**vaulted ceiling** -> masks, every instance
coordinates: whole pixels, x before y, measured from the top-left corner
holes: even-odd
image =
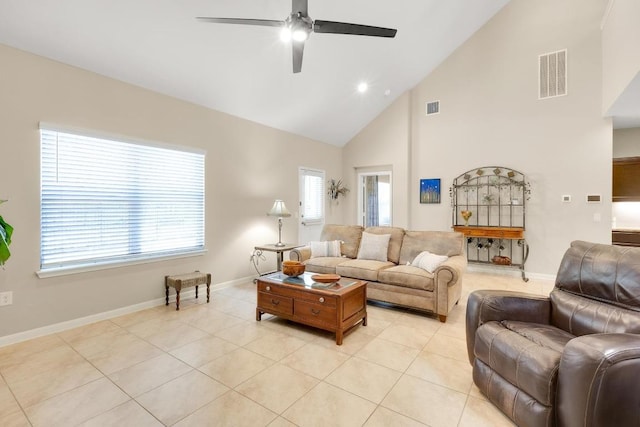
[[[291,0],[0,0],[0,43],[194,103],[323,142],[341,146],[347,142],[401,94],[419,82],[508,2],[504,0],[309,0],[308,14],[314,19],[346,22],[394,28],[398,30],[396,38],[312,33],[306,43],[301,74],[292,73],[291,46],[280,41],[278,28],[198,22],[194,17],[205,16],[283,20],[291,13]],[[362,94],[355,89],[360,82],[368,83],[369,90]]]

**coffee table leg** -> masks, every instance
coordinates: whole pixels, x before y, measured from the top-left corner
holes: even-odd
[[[262,313],[257,307],[256,309],[256,321],[261,321],[261,317]]]
[[[367,326],[367,316],[366,314],[363,318],[363,326]]]
[[[180,299],[180,292],[181,291],[177,290],[176,295],[176,311],[180,310],[179,309]]]
[[[343,332],[342,330],[338,330],[337,332],[336,330],[336,344],[338,345],[342,345],[343,337]]]
[[[198,287],[200,286],[196,285],[195,288],[195,297],[197,300],[198,296]]]
[[[167,285],[165,285],[165,298],[165,305],[168,306],[169,304],[169,286]]]
[[[210,285],[208,282],[207,287],[207,303],[209,303],[210,299]]]

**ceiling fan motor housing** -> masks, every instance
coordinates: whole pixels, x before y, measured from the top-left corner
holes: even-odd
[[[289,29],[296,40],[300,41],[305,40],[308,36],[313,30],[313,21],[308,15],[304,15],[300,12],[294,12],[285,19],[285,28]],[[302,40],[296,39],[295,35],[301,32],[305,34]]]

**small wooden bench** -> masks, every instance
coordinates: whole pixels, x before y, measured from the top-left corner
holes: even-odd
[[[207,286],[207,304],[210,300],[210,292],[211,274],[207,273],[202,273],[198,271],[194,271],[196,272],[178,275],[165,276],[165,288],[166,296],[165,305],[169,305],[169,288],[172,287],[176,290],[176,310],[179,310],[180,298],[180,293],[181,289],[195,286],[195,297],[198,298],[198,286],[204,284]]]

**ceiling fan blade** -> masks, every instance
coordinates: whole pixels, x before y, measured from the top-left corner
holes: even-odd
[[[304,46],[304,41],[293,41],[292,44],[293,71],[293,73],[297,73],[301,72],[302,63]]]
[[[314,22],[313,31],[317,33],[324,33],[345,34],[369,36],[394,38],[398,30],[395,29],[387,28],[356,24],[337,22],[331,21],[315,20]]]
[[[286,23],[284,21],[272,20],[253,19],[235,18],[227,18],[205,17],[198,17],[195,19],[205,22],[217,23],[230,24],[251,25],[260,26],[283,27]]]
[[[292,13],[300,12],[303,16],[308,16],[308,0],[292,0]]]

